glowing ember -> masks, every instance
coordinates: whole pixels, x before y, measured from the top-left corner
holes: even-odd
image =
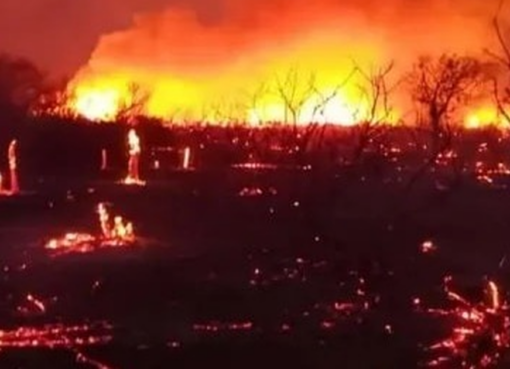
[[[234,168],[236,168],[248,170],[273,170],[278,169],[278,166],[274,164],[255,162],[245,162],[247,163],[242,163],[233,165]]]
[[[139,170],[139,165],[141,150],[140,138],[139,137],[134,129],[130,129],[128,133],[128,145],[129,147],[128,152],[129,156],[128,165],[128,174],[122,183],[129,185],[143,185],[146,183],[140,179]]]
[[[248,186],[250,187],[245,187],[239,191],[238,195],[242,197],[252,197],[261,196],[265,194],[271,195],[275,195],[277,194],[277,190],[275,188],[271,187],[266,190],[261,189],[263,188],[252,186]]]
[[[83,346],[100,345],[106,344],[110,342],[113,336],[104,332],[110,332],[111,328],[107,323],[99,323],[92,325],[83,324],[83,325],[68,326],[61,324],[51,325],[47,325],[40,327],[20,327],[13,330],[0,330],[0,348],[28,348],[32,347],[43,348],[71,348]]]
[[[23,316],[42,315],[46,313],[46,306],[43,301],[31,294],[28,294],[25,299],[24,304],[17,307],[17,312]]]
[[[429,347],[429,351],[434,354],[435,358],[429,362],[427,366],[434,367],[443,365],[447,367],[472,368],[492,367],[498,363],[503,353],[510,348],[510,320],[508,304],[500,300],[500,295],[498,287],[494,281],[487,282],[487,289],[488,299],[480,303],[473,303],[450,289],[451,278],[447,277],[445,281],[445,291],[448,297],[456,305],[450,309],[430,309],[426,311],[431,314],[446,317],[452,321],[452,327],[449,336]]]
[[[239,196],[244,197],[249,197],[260,196],[264,193],[262,189],[258,187],[245,187],[239,192]]]
[[[102,149],[101,152],[101,170],[104,171],[108,168],[108,158],[106,149]]]
[[[75,349],[73,351],[75,352],[76,358],[76,362],[89,365],[90,366],[97,369],[112,369],[112,367],[98,361],[90,358],[83,353]]]
[[[16,194],[19,192],[19,188],[17,168],[17,140],[12,140],[9,146],[8,151],[8,156],[10,175],[10,190],[12,194]]]
[[[437,250],[437,246],[431,241],[430,240],[423,242],[421,245],[421,252],[427,254],[427,253],[431,253]]]
[[[506,164],[502,162],[500,162],[495,165],[488,165],[487,163],[480,161],[475,162],[475,167],[473,171],[477,181],[482,184],[489,185],[493,185],[495,181],[496,177],[509,176],[510,174],[510,170]],[[483,149],[484,145],[479,149]]]
[[[3,176],[0,175],[0,195],[17,195],[20,191],[18,178],[17,161],[17,140],[12,140],[9,145],[7,153],[7,157],[8,161],[10,178],[10,188],[6,189],[4,186]]]
[[[52,239],[45,244],[45,248],[54,254],[59,255],[73,253],[89,253],[103,248],[114,247],[125,247],[133,245],[136,240],[132,223],[126,221],[120,216],[114,216],[112,219],[104,203],[100,203],[97,208],[101,232],[98,236],[86,233],[67,233],[62,237]]]
[[[190,161],[191,151],[190,147],[186,147],[184,150],[183,157],[182,165],[182,169],[186,170],[190,169]]]
[[[248,331],[253,329],[253,323],[249,321],[244,322],[235,322],[227,323],[213,322],[202,324],[193,324],[193,330],[195,331],[215,333],[225,331]]]

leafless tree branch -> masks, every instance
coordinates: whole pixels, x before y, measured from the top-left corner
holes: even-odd
[[[357,65],[356,68],[363,78],[359,88],[361,92],[364,116],[360,117],[360,121],[353,127],[354,140],[355,144],[351,161],[354,163],[359,161],[371,143],[382,136],[386,130],[388,121],[390,118],[393,110],[390,105],[389,98],[398,84],[388,87],[388,79],[394,67],[394,63],[391,62],[386,65],[378,69],[367,72]]]
[[[117,114],[117,119],[121,121],[124,120],[138,117],[143,115],[145,109],[150,98],[150,92],[137,83],[130,83],[128,87],[128,94],[126,98],[122,101]]]
[[[510,73],[510,47],[508,42],[503,35],[500,22],[500,14],[503,8],[505,2],[504,0],[500,0],[497,10],[493,18],[493,26],[502,54],[487,50],[488,55],[505,67],[507,74]],[[494,97],[499,111],[508,123],[510,123],[510,113],[508,110],[508,104],[510,104],[510,89],[506,88],[502,97],[499,90],[499,86],[496,79],[494,79]]]

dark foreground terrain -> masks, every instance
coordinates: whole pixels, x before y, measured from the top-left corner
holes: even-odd
[[[163,179],[149,181],[146,187],[125,187],[109,179],[69,181],[61,178],[42,181],[24,195],[0,199],[1,280],[0,285],[1,368],[195,368],[199,367],[248,368],[409,368],[424,366],[443,355],[448,359],[441,367],[454,368],[483,361],[484,355],[493,358],[502,353],[494,363],[507,368],[504,345],[498,346],[494,337],[506,325],[498,321],[470,337],[459,350],[428,350],[433,344],[455,335],[453,329],[465,324],[456,316],[476,305],[482,309],[490,298],[486,289],[490,280],[499,285],[501,305],[505,297],[505,286],[510,274],[507,261],[510,214],[510,193],[506,190],[467,184],[447,196],[433,186],[422,186],[405,198],[390,185],[367,182],[342,185],[342,192],[331,192],[331,180],[297,191],[298,184],[308,181],[306,172],[296,177],[280,170],[254,172],[234,169],[217,172],[175,172]],[[51,255],[43,247],[47,239],[71,231],[98,232],[95,205],[103,200],[112,204],[114,211],[133,221],[138,240],[135,246],[60,256]],[[445,282],[468,301],[459,305],[445,291]],[[505,311],[496,311],[494,319],[505,319]],[[442,314],[433,314],[428,309],[444,309]]]

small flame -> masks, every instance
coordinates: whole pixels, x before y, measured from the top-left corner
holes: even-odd
[[[127,136],[128,144],[128,155],[129,153],[128,167],[127,169],[128,173],[126,177],[123,181],[124,184],[131,185],[143,185],[146,183],[140,179],[139,170],[139,163],[140,159],[141,149],[140,139],[135,129],[130,129]]]
[[[4,186],[3,175],[2,177],[0,173],[0,195],[17,195],[20,191],[18,178],[17,159],[17,140],[13,139],[10,143],[7,152],[7,157],[9,169],[10,181],[10,188],[6,189]]]
[[[68,232],[62,237],[49,240],[45,245],[46,249],[58,255],[72,253],[89,253],[101,248],[110,247],[123,247],[133,245],[136,240],[133,224],[129,221],[125,221],[121,216],[117,216],[111,217],[104,203],[98,203],[97,210],[101,232],[99,236],[86,233],[78,233]]]

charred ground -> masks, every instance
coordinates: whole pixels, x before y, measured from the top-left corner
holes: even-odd
[[[497,281],[504,295],[507,270],[508,195],[506,171],[487,172],[493,182],[485,181],[475,162],[483,161],[488,169],[509,162],[506,136],[494,130],[467,132],[454,141],[457,161],[449,160],[446,150],[424,169],[420,168],[431,159],[407,129],[391,131],[392,139],[365,147],[360,156],[353,156],[352,130],[334,128],[318,129],[305,141],[291,128],[253,131],[242,128],[165,128],[147,123],[138,127],[143,145],[143,176],[149,183],[144,187],[130,187],[115,183],[125,174],[125,126],[47,122],[43,124],[30,123],[17,133],[24,195],[2,199],[0,207],[3,272],[0,285],[2,329],[59,323],[66,325],[103,321],[111,323],[113,340],[107,344],[81,348],[79,352],[110,367],[131,368],[196,367],[206,365],[259,367],[268,366],[372,368],[377,367],[416,367],[435,357],[425,347],[445,337],[454,323],[451,319],[426,315],[425,308],[451,306],[443,291],[444,277],[452,276],[457,289],[474,301],[483,301],[486,278]],[[42,249],[45,239],[69,230],[96,230],[95,205],[103,201],[112,203],[117,211],[132,220],[144,244],[140,247],[53,258]],[[42,341],[33,348],[4,350],[0,360],[5,367],[77,366],[75,349],[48,350]],[[179,170],[181,149],[186,146],[192,147],[194,171]],[[480,337],[467,360],[475,360],[492,346],[490,338]],[[45,303],[45,312],[21,309],[29,293]],[[109,170],[100,172],[100,150],[108,149]],[[249,161],[275,165],[257,169],[232,167]],[[430,240],[438,250],[428,254],[421,245]],[[150,169],[156,159],[160,161],[160,169]]]

